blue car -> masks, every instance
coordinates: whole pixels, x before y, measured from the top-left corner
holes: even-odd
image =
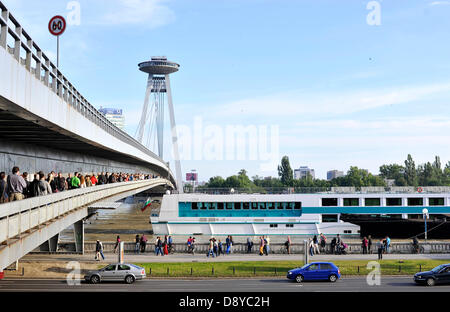
[[[339,268],[331,262],[316,262],[307,264],[300,268],[298,268],[288,271],[287,278],[291,280],[295,280],[296,282],[300,283],[304,281],[323,280],[327,280],[331,282],[336,282],[341,276]]]

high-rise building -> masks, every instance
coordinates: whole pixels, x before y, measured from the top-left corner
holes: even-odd
[[[111,122],[117,127],[122,130],[124,130],[125,126],[125,118],[123,115],[123,110],[121,109],[107,108],[100,107],[99,112],[101,113]]]
[[[305,178],[309,175],[311,175],[312,178],[315,179],[315,170],[313,169],[311,169],[306,166],[302,166],[298,169],[294,170],[294,178],[297,179],[301,179]]]
[[[332,170],[327,172],[327,180],[329,180],[329,181],[339,177],[343,177],[345,172],[336,170]]]

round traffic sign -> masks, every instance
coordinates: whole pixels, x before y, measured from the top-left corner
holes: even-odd
[[[50,21],[48,26],[49,28],[50,33],[55,36],[59,36],[63,34],[66,28],[66,20],[61,16],[54,16]]]

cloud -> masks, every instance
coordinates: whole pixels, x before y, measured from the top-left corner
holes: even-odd
[[[175,20],[175,14],[169,7],[163,4],[164,0],[114,0],[108,2],[109,11],[101,18],[101,24],[108,25],[142,25],[151,28],[159,27],[170,23]]]
[[[447,5],[450,5],[450,1],[434,1],[430,3],[430,6]]]
[[[403,86],[392,88],[339,92],[327,92],[323,90],[304,92],[297,91],[255,98],[244,99],[221,105],[216,108],[218,116],[235,116],[238,114],[243,114],[256,117],[260,116],[273,117],[289,116],[310,114],[343,114],[354,113],[387,106],[407,103],[416,101],[426,99],[433,95],[450,91],[450,82],[445,83],[417,86]]]

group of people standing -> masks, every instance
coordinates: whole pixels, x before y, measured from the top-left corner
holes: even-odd
[[[155,251],[157,257],[160,253],[162,255],[160,256],[168,255],[169,253],[172,249],[173,241],[171,236],[169,236],[165,235],[164,240],[163,242],[161,239],[162,238],[158,236],[156,239],[155,244]]]
[[[84,175],[75,171],[75,174],[69,173],[65,178],[61,172],[57,173],[53,171],[46,175],[43,171],[38,172],[31,176],[26,172],[20,174],[20,168],[16,166],[12,168],[12,174],[7,176],[5,172],[0,172],[0,204],[9,202],[22,200],[28,198],[42,196],[74,189],[83,188],[112,183],[142,180],[157,177],[153,175],[118,173],[101,172],[97,174],[93,173]]]

